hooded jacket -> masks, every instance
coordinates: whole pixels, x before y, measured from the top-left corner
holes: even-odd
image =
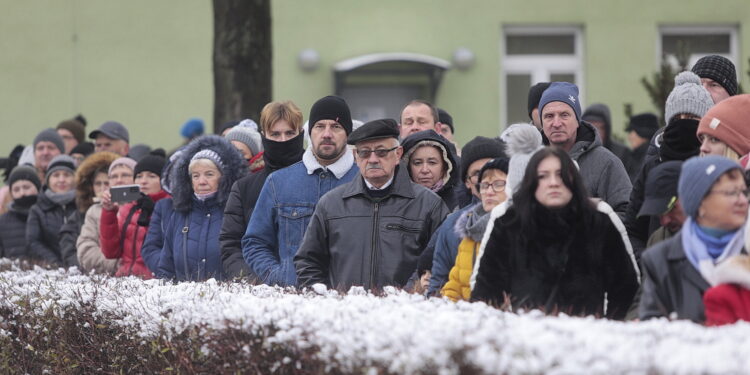
[[[160,255],[157,277],[169,279],[198,281],[210,278],[222,279],[225,277],[221,261],[221,253],[219,243],[219,235],[223,218],[224,209],[232,186],[237,180],[245,176],[248,170],[247,164],[236,149],[223,137],[208,135],[194,139],[185,147],[171,172],[170,178],[172,189],[172,202],[175,212],[168,218],[160,217],[162,221],[159,226],[164,228],[163,248]],[[218,154],[224,166],[220,168],[222,173],[216,194],[204,200],[195,197],[189,172],[190,161],[195,154],[203,149],[210,149]]]
[[[11,203],[8,211],[0,216],[0,258],[21,258],[30,256],[26,236],[26,224],[29,212],[29,208],[19,207],[15,202]]]
[[[601,118],[603,121],[607,136],[602,142],[603,146],[609,150],[625,164],[626,170],[629,170],[628,165],[630,150],[623,144],[613,139],[612,138],[611,114],[608,106],[600,103],[596,103],[589,106],[582,115],[582,118],[592,115]]]
[[[457,161],[457,158],[451,150],[449,146],[450,142],[433,130],[427,130],[415,133],[407,137],[403,142],[403,164],[406,168],[413,182],[415,177],[411,175],[411,169],[409,163],[410,154],[415,151],[414,147],[425,141],[430,141],[438,143],[442,146],[441,154],[443,155],[443,159],[448,165],[448,174],[441,189],[436,192],[443,200],[451,212],[458,204],[458,200],[456,195],[457,185],[461,183],[459,175],[460,167]]]
[[[100,237],[101,251],[107,259],[121,259],[115,276],[126,276],[135,275],[147,279],[153,278],[153,274],[146,266],[141,255],[141,248],[149,226],[139,226],[138,221],[143,212],[137,205],[139,201],[134,201],[123,205],[117,210],[102,210],[100,222]],[[153,194],[149,194],[147,199],[157,202],[170,196],[163,190]]]
[[[220,235],[222,258],[222,262],[228,278],[239,277],[252,275],[252,272],[243,257],[242,252],[241,240],[246,230],[262,188],[268,176],[275,171],[300,161],[304,152],[303,143],[304,136],[301,132],[298,136],[285,142],[277,142],[263,138],[265,166],[262,170],[244,177],[233,184],[224,213],[224,219]]]
[[[617,158],[614,154],[602,146],[601,140],[597,137],[595,128],[591,124],[580,120],[575,143],[567,154],[578,163],[580,173],[584,183],[591,197],[603,199],[623,220],[627,209],[632,187],[630,179],[621,160]],[[545,144],[549,144],[548,138],[543,137]]]
[[[300,287],[309,287],[316,283],[322,283],[330,287],[347,289],[352,286],[362,286],[367,289],[389,286],[403,287],[417,268],[417,261],[432,235],[447,215],[448,210],[443,201],[435,194],[422,186],[412,182],[403,167],[397,169],[389,194],[380,199],[371,198],[368,194],[364,179],[359,175],[352,181],[331,191],[322,197],[316,208],[299,250],[294,260]]]
[[[36,204],[31,207],[27,221],[26,232],[26,236],[29,248],[33,257],[43,260],[53,265],[68,267],[77,265],[77,258],[75,253],[63,255],[59,243],[59,232],[61,228],[67,221],[70,216],[76,211],[74,200],[62,206],[55,203],[42,191],[38,196]]]

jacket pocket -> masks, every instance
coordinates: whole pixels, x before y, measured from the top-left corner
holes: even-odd
[[[392,230],[404,232],[409,233],[419,233],[421,232],[421,228],[419,228],[411,227],[400,224],[389,223],[384,227],[388,230]]]
[[[279,214],[280,222],[279,229],[284,232],[279,234],[288,249],[279,249],[280,257],[295,255],[286,253],[292,248],[296,251],[301,242],[314,210],[314,206],[310,205],[301,206],[285,206],[279,207]]]

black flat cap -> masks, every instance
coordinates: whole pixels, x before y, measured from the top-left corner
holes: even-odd
[[[673,160],[664,162],[652,169],[647,175],[644,196],[644,201],[636,217],[647,216],[656,216],[666,213],[678,195],[678,183],[682,165],[682,161]]]
[[[347,143],[353,145],[361,141],[382,138],[399,138],[399,131],[397,122],[392,119],[380,119],[367,122],[354,131],[349,135]]]

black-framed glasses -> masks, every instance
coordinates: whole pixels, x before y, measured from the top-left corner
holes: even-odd
[[[377,149],[373,150],[367,149],[356,149],[356,153],[361,159],[365,159],[369,158],[372,153],[375,153],[376,156],[380,158],[387,156],[388,153],[394,150],[395,150],[400,146],[398,146],[388,149]]]
[[[496,180],[495,182],[489,183],[483,182],[479,184],[477,184],[477,187],[479,191],[485,191],[489,189],[491,187],[495,192],[499,192],[503,191],[505,186],[506,186],[506,181],[502,180]]]
[[[476,171],[467,177],[470,183],[477,185],[478,180],[480,171],[478,170]]]

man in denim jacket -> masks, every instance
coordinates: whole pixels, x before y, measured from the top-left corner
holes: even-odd
[[[311,144],[306,151],[301,161],[273,173],[266,179],[242,241],[243,257],[255,274],[267,285],[297,286],[297,279],[293,261],[318,200],[326,193],[336,187],[353,180],[358,171],[352,152],[347,148],[347,138],[352,129],[352,122],[349,107],[341,97],[328,96],[319,100],[312,106],[309,118]]]

